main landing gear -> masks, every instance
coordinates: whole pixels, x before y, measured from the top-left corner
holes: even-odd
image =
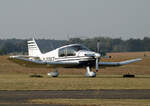
[[[87,66],[86,68],[86,72],[85,76],[88,77],[96,77],[96,72],[94,72],[92,71],[90,66]],[[56,70],[55,68],[53,72],[50,72],[49,71],[48,76],[53,77],[58,77],[59,73],[57,69]]]
[[[58,77],[59,73],[57,69],[53,69],[55,70],[53,72],[49,72],[48,75],[48,76],[53,77]]]
[[[85,76],[88,77],[96,77],[96,72],[94,72],[90,69],[92,68],[88,66],[86,68],[86,72]]]

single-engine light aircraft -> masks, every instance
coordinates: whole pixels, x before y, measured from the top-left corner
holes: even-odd
[[[54,71],[48,73],[49,76],[56,77],[59,75],[58,68],[58,67],[71,68],[86,68],[86,74],[84,74],[88,77],[96,77],[96,73],[99,69],[99,67],[103,67],[118,66],[124,65],[142,60],[141,58],[134,59],[118,62],[104,62],[100,61],[101,57],[102,57],[100,53],[99,42],[97,44],[97,51],[99,52],[94,52],[90,50],[86,47],[80,44],[72,44],[64,46],[61,47],[46,53],[41,53],[41,52],[34,38],[26,43],[28,43],[28,55],[23,55],[9,56],[11,57],[9,58],[15,62],[22,64],[25,66],[46,67],[50,67],[54,68]],[[96,70],[96,72],[91,70],[94,66]]]

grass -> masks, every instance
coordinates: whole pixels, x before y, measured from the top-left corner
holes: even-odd
[[[48,68],[30,68],[24,67],[9,61],[7,56],[0,56],[0,90],[87,90],[92,89],[90,90],[109,89],[150,89],[150,52],[135,52],[133,53],[113,53],[107,54],[112,56],[112,58],[110,59],[103,59],[100,61],[120,61],[128,59],[139,58],[139,57],[143,59],[141,62],[134,63],[132,64],[119,67],[111,67],[103,69],[100,69],[98,73],[96,78],[86,78],[84,77],[85,71],[85,69],[67,69],[61,68],[59,69],[60,75],[58,78],[52,78],[47,76],[46,74],[52,70]],[[65,99],[59,98],[61,99],[37,99],[29,100],[28,102],[32,104],[64,104],[78,106],[100,106],[98,105],[105,106],[149,106],[150,104],[150,100],[130,99]],[[137,76],[134,78],[122,78],[122,74],[126,74],[129,73],[134,74]],[[43,76],[43,78],[34,78],[28,77],[32,74],[39,74]],[[146,57],[144,57],[144,54],[146,54]]]
[[[31,103],[44,104],[64,104],[68,105],[81,106],[149,106],[150,104],[150,100],[139,100],[133,99],[135,100],[131,99],[63,99],[59,98],[61,99],[36,99],[28,101]]]
[[[110,59],[102,59],[102,61],[121,61],[123,60],[137,58],[141,57],[144,59],[140,62],[139,62],[119,67],[113,67],[102,69],[100,69],[98,73],[96,78],[85,78],[84,73],[85,75],[85,69],[67,69],[61,68],[59,69],[60,75],[58,78],[48,78],[47,73],[51,71],[53,69],[45,68],[29,68],[21,66],[12,62],[8,60],[8,56],[0,56],[0,90],[76,90],[97,89],[150,89],[150,82],[149,84],[150,78],[150,52],[133,52],[131,53],[113,53],[107,54],[112,56],[112,58]],[[135,74],[137,78],[122,78],[122,74],[126,74],[128,73]],[[43,78],[34,78],[28,77],[32,74],[40,74],[45,77]],[[146,54],[146,57],[144,57],[144,54]]]
[[[30,78],[28,74],[24,75],[26,74],[2,74],[4,75],[0,75],[0,81],[1,87],[0,85],[0,90],[78,90],[99,89],[149,89],[150,87],[150,82],[149,84],[150,78],[150,76],[137,76],[137,78],[122,78],[122,76],[118,75],[106,75],[108,76],[103,75],[99,75],[95,78],[86,78],[82,76],[75,75],[69,76],[71,75],[63,75],[57,78],[50,78],[44,75],[43,74],[44,78]]]
[[[106,68],[104,69],[100,67],[98,74],[103,75],[120,75],[128,73],[139,75],[150,75],[149,67],[150,65],[150,52],[134,52],[128,53],[128,52],[126,53],[111,53],[107,54],[112,56],[112,58],[110,59],[101,59],[101,61],[121,61],[129,59],[138,58],[143,58],[143,60],[139,62],[123,66],[119,67],[112,67]],[[8,56],[0,56],[0,74],[6,73],[8,74],[15,73],[19,74],[20,73],[25,74],[29,74],[33,73],[38,74],[46,74],[51,71],[53,71],[53,69],[51,68],[30,68],[18,65],[19,64],[13,63],[14,62],[7,60]],[[69,69],[63,68],[59,68],[58,70],[61,75],[84,75],[85,73],[85,69],[81,69],[73,68]],[[144,55],[145,54],[148,56],[144,57]],[[94,68],[93,71],[95,70]]]

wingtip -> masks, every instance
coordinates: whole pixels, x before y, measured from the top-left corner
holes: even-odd
[[[140,61],[142,60],[142,58],[138,58],[135,60]]]

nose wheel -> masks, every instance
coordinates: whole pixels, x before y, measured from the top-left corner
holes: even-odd
[[[92,68],[88,66],[86,68],[86,72],[85,76],[88,77],[96,77],[96,72],[94,72],[90,69]]]

